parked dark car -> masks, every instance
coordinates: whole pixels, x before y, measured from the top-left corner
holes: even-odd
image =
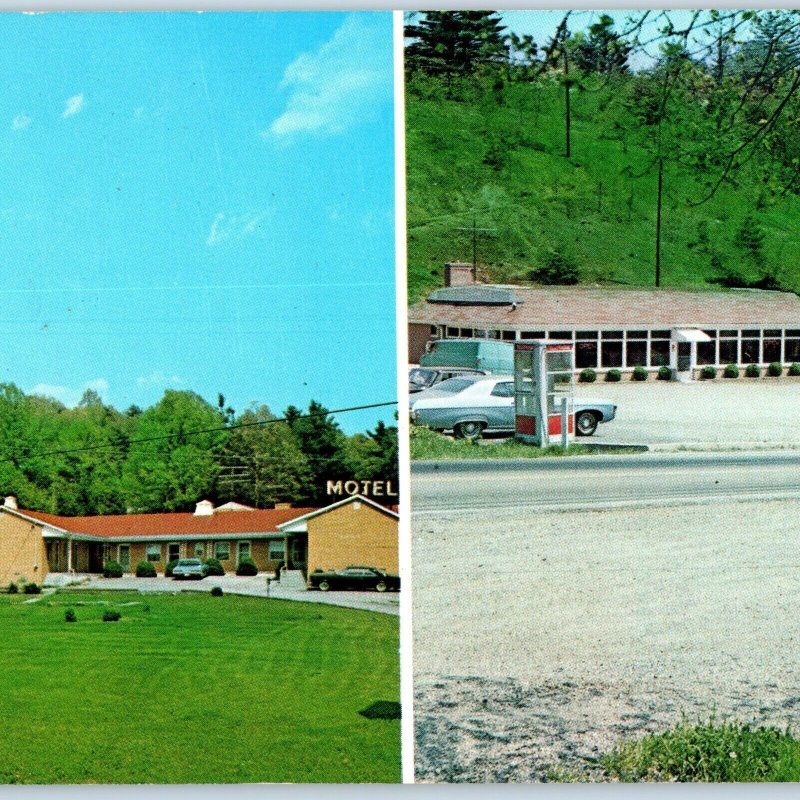
[[[202,579],[206,577],[208,573],[208,567],[199,559],[180,559],[174,567],[172,571],[173,579],[178,580],[185,578],[191,578]]]
[[[367,566],[349,566],[341,570],[325,572],[314,572],[310,574],[308,580],[309,588],[316,588],[321,591],[336,590],[366,590],[373,589],[379,592],[400,589],[400,578],[396,575],[389,574],[382,570]]]

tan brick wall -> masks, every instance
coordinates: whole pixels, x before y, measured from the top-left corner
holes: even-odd
[[[398,531],[396,519],[364,503],[352,502],[308,520],[308,573],[318,568],[325,570],[338,570],[350,565],[361,565],[377,567],[392,573],[398,573]]]
[[[4,512],[0,516],[0,585],[5,586],[22,578],[29,582],[41,583],[48,573],[48,569],[45,546],[42,534],[42,527]]]

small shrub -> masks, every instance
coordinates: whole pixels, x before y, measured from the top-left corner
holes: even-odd
[[[223,590],[220,586],[216,586],[211,589],[211,595],[215,597],[218,597],[223,595]]]
[[[714,366],[707,365],[702,368],[700,375],[701,379],[707,380],[716,378],[716,370]]]
[[[225,573],[225,571],[220,562],[220,561],[214,558],[210,558],[205,561],[205,563],[208,568],[208,575],[213,576],[223,576]]]
[[[121,614],[119,612],[112,610],[104,610],[102,617],[102,622],[116,622],[121,618]]]
[[[118,561],[112,560],[105,563],[103,567],[103,575],[107,578],[121,578],[123,575],[123,569],[121,565]]]
[[[588,368],[582,370],[579,376],[579,381],[585,383],[591,383],[595,382],[597,378],[597,374],[595,370]]]
[[[11,582],[8,587],[7,592],[10,594],[17,594],[19,590],[19,589],[16,583],[12,582]]]
[[[746,377],[757,378],[761,376],[761,371],[759,366],[755,364],[748,364],[745,370]]]
[[[66,623],[72,623],[77,622],[77,617],[74,609],[69,608],[65,610],[64,618]]]
[[[237,576],[254,576],[258,574],[258,569],[255,563],[249,558],[242,558],[235,572]]]
[[[634,367],[632,375],[632,379],[635,381],[646,381],[648,377],[648,371],[643,367],[638,365]]]
[[[781,377],[783,370],[782,364],[778,362],[773,362],[768,365],[767,371],[769,376],[774,377]]]
[[[157,573],[155,567],[152,562],[146,561],[142,561],[137,564],[135,573],[137,577],[156,577]]]
[[[800,376],[800,363],[795,362],[790,365],[787,372],[788,376]]]
[[[670,380],[672,376],[671,370],[667,365],[662,365],[659,369],[657,375],[657,380]]]
[[[173,577],[173,572],[174,568],[178,563],[178,559],[173,559],[166,564],[165,571],[165,577]]]
[[[734,364],[728,364],[725,368],[723,374],[724,378],[734,379],[739,377],[739,371],[738,367]]]
[[[41,594],[41,587],[32,581],[31,583],[26,583],[24,587],[24,593],[29,594],[36,595]]]
[[[606,382],[619,382],[621,379],[621,371],[618,369],[610,369],[606,374],[605,378]]]

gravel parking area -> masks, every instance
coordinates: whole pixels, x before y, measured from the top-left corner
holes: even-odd
[[[800,378],[774,378],[701,381],[690,383],[664,382],[651,379],[642,383],[633,382],[582,384],[576,385],[576,396],[606,398],[618,404],[616,420],[601,426],[588,442],[638,443],[655,445],[655,449],[672,449],[680,447],[744,447],[748,449],[781,446],[800,447],[800,425],[795,424],[800,398]]]
[[[593,759],[610,749],[619,738],[667,728],[686,714],[690,719],[734,718],[800,728],[800,666],[796,658],[800,635],[800,501],[726,502],[694,507],[571,512],[496,511],[487,521],[456,514],[414,519],[414,642],[418,779],[425,781],[544,780],[568,776],[592,781],[601,775]],[[453,576],[473,576],[468,585]]]

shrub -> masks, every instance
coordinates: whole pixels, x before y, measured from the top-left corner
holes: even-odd
[[[17,585],[17,584],[12,581],[9,585],[7,590],[9,594],[14,594],[18,593],[19,589]]]
[[[135,573],[137,577],[156,577],[156,569],[152,562],[146,561],[142,561],[137,564]]]
[[[606,382],[619,382],[621,379],[621,371],[618,369],[610,369],[606,374],[605,378]]]
[[[36,595],[41,594],[41,587],[36,584],[37,583],[26,583],[24,587],[24,594],[34,594]]]
[[[643,367],[639,365],[634,367],[632,375],[632,379],[636,381],[646,381],[648,377],[648,371]]]
[[[587,368],[582,370],[579,376],[579,381],[586,383],[591,383],[595,382],[597,378],[597,374],[595,370]]]
[[[116,622],[121,618],[121,614],[119,612],[112,610],[104,610],[102,617],[102,622]]]
[[[734,364],[728,364],[725,368],[723,373],[723,377],[731,379],[739,377],[739,371],[738,367]]]
[[[800,363],[795,362],[790,365],[787,372],[788,376],[800,376]]]
[[[783,369],[782,364],[778,362],[773,362],[768,365],[767,371],[769,376],[778,377],[782,375]]]
[[[700,375],[702,379],[712,379],[716,378],[716,370],[714,366],[707,365],[702,368]]]
[[[165,571],[165,577],[172,577],[174,568],[178,563],[178,559],[173,559],[166,564]]]
[[[74,609],[69,608],[65,610],[64,618],[66,623],[72,623],[77,622],[77,617]]]
[[[121,578],[123,574],[123,569],[121,565],[118,561],[112,560],[105,563],[103,567],[103,575],[107,578]]]
[[[672,376],[671,370],[667,365],[663,365],[658,369],[657,380],[670,380]]]
[[[547,285],[573,285],[579,282],[580,275],[577,264],[569,257],[560,252],[550,251],[545,257],[540,267],[531,270],[528,274],[529,280]]]
[[[748,364],[745,370],[745,377],[756,378],[761,376],[761,371],[758,365],[754,364]]]
[[[223,576],[225,573],[225,571],[220,562],[220,561],[214,558],[210,558],[205,561],[205,563],[208,568],[208,575],[213,576]]]
[[[236,572],[237,576],[254,576],[258,574],[258,569],[255,563],[249,558],[243,558],[237,567]]]
[[[216,586],[211,589],[211,595],[215,597],[218,597],[223,595],[223,590],[220,586]]]

